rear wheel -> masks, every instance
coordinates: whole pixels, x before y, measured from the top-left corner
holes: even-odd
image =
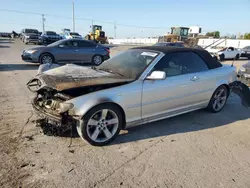
[[[120,110],[116,105],[108,104],[102,104],[104,105],[100,105],[93,108],[84,116],[82,121],[77,126],[77,131],[81,138],[85,140],[92,145],[97,146],[102,146],[107,144],[114,140],[119,133],[122,127],[123,123],[123,119],[122,114]]]
[[[98,66],[99,65],[103,62],[103,59],[101,55],[95,55],[94,57],[93,55],[92,62],[92,63]]]
[[[54,63],[54,58],[51,54],[45,53],[46,54],[42,54],[40,58],[40,62],[39,60],[40,64],[50,64]]]
[[[220,112],[224,107],[227,101],[229,94],[228,88],[226,86],[222,85],[223,86],[218,87],[214,93],[211,98],[208,106],[207,109],[214,113]]]

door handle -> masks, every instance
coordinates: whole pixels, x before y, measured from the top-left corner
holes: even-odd
[[[189,80],[194,81],[196,81],[200,79],[198,78],[200,77],[194,76]]]
[[[78,52],[78,50],[75,50],[75,52]]]

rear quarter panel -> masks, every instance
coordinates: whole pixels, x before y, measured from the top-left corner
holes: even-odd
[[[226,85],[227,85],[235,81],[236,81],[237,77],[237,72],[236,67],[228,65],[223,65],[222,67],[211,70],[210,69],[212,76],[213,74],[214,80],[214,85],[213,92],[220,86],[225,84]]]

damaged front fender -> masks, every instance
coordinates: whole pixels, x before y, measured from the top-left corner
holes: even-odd
[[[236,81],[230,84],[229,85],[230,88],[232,92],[238,95],[241,99],[241,101],[242,105],[248,108],[250,107],[250,90],[248,86],[243,83],[239,81]]]

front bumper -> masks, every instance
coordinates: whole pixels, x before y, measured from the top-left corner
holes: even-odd
[[[26,43],[38,43],[38,38],[36,39],[29,38],[25,38],[24,41]]]
[[[22,60],[26,62],[30,62],[37,63],[39,62],[39,57],[36,56],[36,55],[29,53],[23,53],[21,56]]]
[[[35,97],[32,101],[32,106],[36,114],[40,117],[46,119],[46,121],[52,124],[58,125],[62,127],[67,127],[69,125],[76,125],[76,119],[74,119],[66,113],[60,114],[55,114],[49,113],[46,111],[41,107],[36,104],[36,99]]]
[[[249,73],[238,71],[238,75],[239,81],[240,81],[245,84],[249,87],[250,87],[250,73]]]

